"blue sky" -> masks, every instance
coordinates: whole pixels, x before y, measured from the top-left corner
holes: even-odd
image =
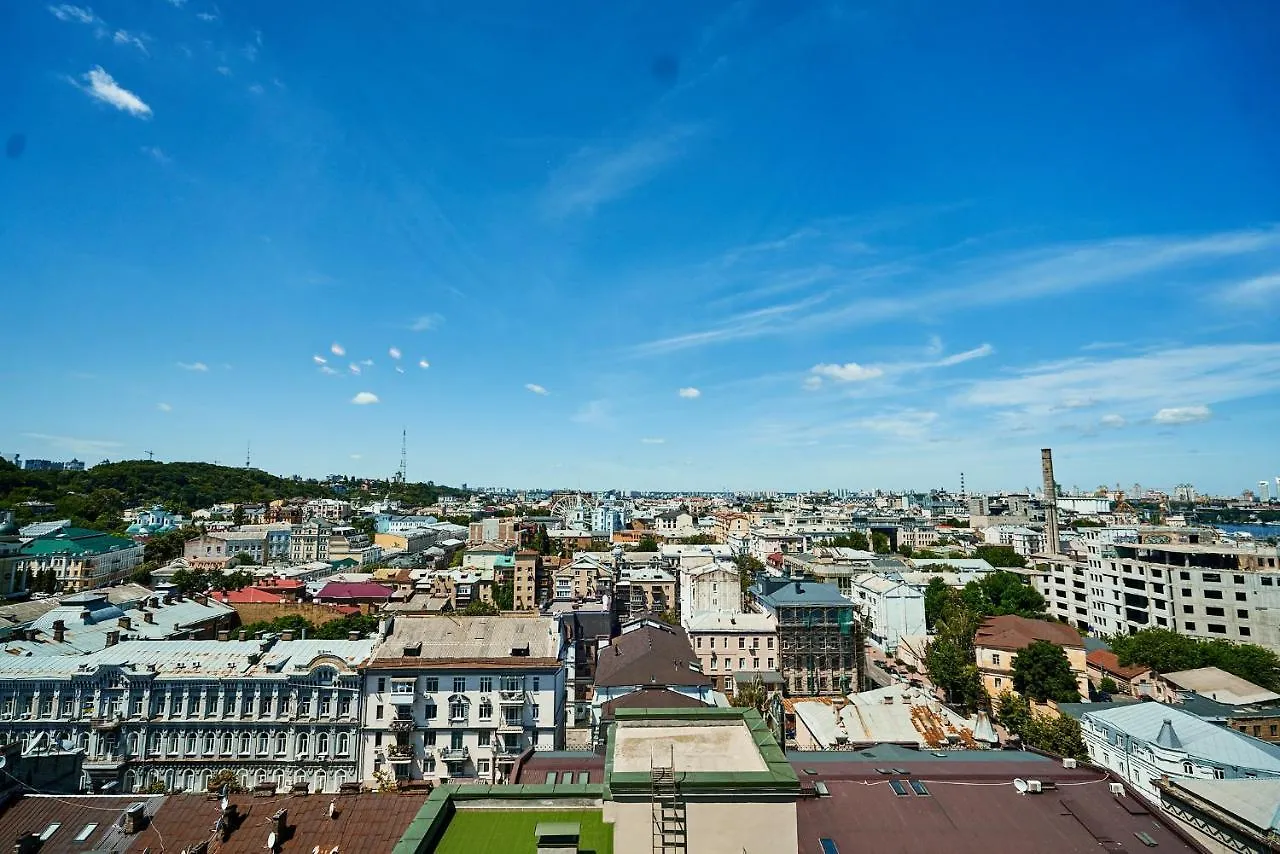
[[[1280,473],[1280,114],[1276,108],[1280,6],[1273,4],[1083,3],[1066,12],[1037,4],[675,2],[379,4],[149,0],[63,4],[14,0],[0,8],[6,88],[0,180],[0,281],[6,304],[0,448],[28,456],[242,461],[250,441],[255,465],[281,473],[394,473],[403,428],[409,430],[409,477],[451,483],[683,489],[934,487],[1021,488],[1038,480],[1038,449],[1052,445],[1063,485],[1195,483],[1200,489],[1234,493]]]

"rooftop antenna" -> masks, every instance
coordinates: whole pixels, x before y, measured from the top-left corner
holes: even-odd
[[[251,441],[246,443],[246,458],[245,467],[246,469],[251,467]]]

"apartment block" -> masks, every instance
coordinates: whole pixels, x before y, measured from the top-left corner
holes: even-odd
[[[313,791],[337,792],[343,782],[358,781],[356,748],[360,729],[360,669],[371,656],[373,641],[267,640],[256,641],[126,641],[87,655],[0,656],[0,740],[21,742],[25,753],[47,744],[72,745],[84,751],[82,787],[89,792],[140,792],[158,783],[168,789],[204,790],[212,776],[229,771],[246,789],[268,781],[283,789],[302,781]]]
[[[143,545],[130,540],[87,529],[60,527],[21,546],[14,564],[16,571],[30,578],[40,571],[53,570],[62,589],[69,591],[82,591],[124,580],[143,561]]]
[[[778,672],[777,619],[766,613],[701,612],[693,615],[683,623],[703,673],[710,677],[714,689],[732,695],[743,673]]]
[[[855,605],[832,585],[777,577],[766,577],[759,580],[749,591],[757,604],[777,621],[779,640],[779,668],[790,695],[846,694],[861,688],[863,671],[863,628]]]
[[[526,749],[553,750],[561,748],[564,728],[566,677],[562,636],[555,619],[530,616],[463,618],[436,616],[396,616],[368,668],[364,679],[365,705],[362,748],[365,780],[374,783],[380,776],[396,780],[506,782],[517,759]]]

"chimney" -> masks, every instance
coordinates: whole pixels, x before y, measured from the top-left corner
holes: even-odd
[[[219,630],[217,634],[217,640],[225,642],[230,640],[230,630]]]
[[[348,634],[348,641],[358,641],[360,638],[360,632],[352,630]]]
[[[147,818],[145,814],[145,805],[141,802],[130,805],[124,812],[122,825],[125,835],[132,835],[141,832],[145,827],[147,823]]]
[[[287,642],[294,640],[294,633],[292,629],[284,629],[281,633],[280,639]]]
[[[272,826],[278,842],[282,842],[284,839],[287,820],[287,809],[282,808],[271,816]]]
[[[153,624],[154,622],[154,613],[148,610],[144,610],[142,613],[144,623]]]
[[[118,620],[118,626],[121,628],[126,630],[131,629],[131,618],[127,616],[121,616]]]
[[[54,621],[52,628],[53,639],[55,643],[60,643],[64,642],[65,634],[65,624],[63,620],[59,619]]]
[[[242,642],[247,641],[248,637],[247,630],[241,629],[238,634],[238,640]]]
[[[1044,483],[1046,524],[1045,531],[1047,541],[1045,550],[1048,554],[1055,555],[1060,553],[1060,544],[1057,509],[1056,483],[1054,475],[1051,449],[1042,449],[1042,472]]]
[[[17,839],[14,846],[14,854],[35,854],[40,848],[42,843],[39,837],[35,832],[25,834]]]
[[[120,632],[117,630],[111,630],[106,633],[106,647],[111,647],[119,643],[120,637]]]
[[[92,621],[92,613],[87,609],[85,609],[80,612],[80,618],[84,624],[90,624]]]

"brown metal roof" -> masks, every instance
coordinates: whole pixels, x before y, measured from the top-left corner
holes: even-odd
[[[1065,647],[1083,648],[1083,642],[1078,632],[1069,625],[1042,620],[1034,620],[1014,615],[988,617],[978,629],[974,643],[975,647],[981,647],[1014,651],[1021,650],[1036,640],[1042,640]]]
[[[1115,653],[1108,650],[1095,650],[1088,653],[1087,658],[1088,664],[1098,668],[1106,673],[1117,676],[1126,680],[1130,680],[1150,670],[1150,668],[1138,665],[1124,666],[1119,663],[1118,657]]]
[[[548,773],[556,773],[558,782],[579,782],[582,772],[588,775],[586,782],[597,784],[604,782],[605,761],[602,755],[583,751],[555,753],[534,752],[526,761],[517,767],[515,777],[512,782],[518,784],[545,784]],[[562,775],[572,773],[572,780],[563,779]]]
[[[411,656],[407,657],[374,659],[366,667],[369,672],[407,669],[426,671],[437,669],[451,670],[462,669],[514,669],[518,670],[541,669],[555,669],[560,667],[560,662],[554,658],[510,657],[494,658],[443,658]]]
[[[711,680],[707,675],[692,667],[697,661],[686,634],[681,627],[648,624],[616,637],[598,654],[595,683],[597,687],[619,687],[644,685],[711,686]]]
[[[613,718],[615,709],[628,708],[645,708],[649,709],[702,707],[707,705],[696,698],[663,688],[641,687],[640,689],[604,703],[602,707],[602,719],[609,720]]]
[[[1134,794],[1125,795],[1123,802],[1109,792],[1110,779],[1092,768],[1071,770],[1047,764],[989,762],[956,764],[937,762],[907,762],[908,778],[922,781],[929,795],[896,795],[889,785],[890,777],[878,774],[873,765],[902,765],[902,761],[879,763],[799,763],[820,773],[811,776],[798,769],[803,786],[822,779],[831,797],[804,798],[798,803],[799,851],[819,851],[819,838],[832,838],[840,851],[911,852],[944,851],[948,854],[988,854],[999,851],[1039,854],[1090,854],[1146,850],[1134,834],[1143,831],[1156,840],[1162,853],[1199,851]],[[1011,783],[1016,776],[1056,783],[1058,788],[1021,796]]]
[[[215,797],[194,794],[169,796],[149,827],[137,836],[126,852],[136,854],[148,846],[152,852],[179,852],[199,842],[209,842],[209,851],[218,854],[262,854],[272,828],[271,816],[281,809],[287,810],[283,838],[276,850],[280,854],[309,854],[316,846],[325,854],[336,847],[341,854],[386,854],[392,850],[430,794],[423,792],[405,793],[369,793],[350,795],[280,795],[265,797],[233,795],[228,799],[235,807],[238,818],[225,842],[218,841],[212,830],[219,817],[219,800]],[[330,803],[336,803],[335,818],[327,816]]]
[[[33,796],[24,797],[9,806],[0,816],[0,841],[12,847],[16,840],[28,833],[42,834],[54,825],[58,825],[39,848],[39,854],[76,854],[96,850],[110,851],[141,850],[142,845],[134,845],[143,835],[129,836],[118,825],[127,807],[135,803],[145,803],[147,815],[153,814],[164,801],[163,797],[142,795],[122,796]],[[75,838],[86,830],[90,830],[82,841]]]

